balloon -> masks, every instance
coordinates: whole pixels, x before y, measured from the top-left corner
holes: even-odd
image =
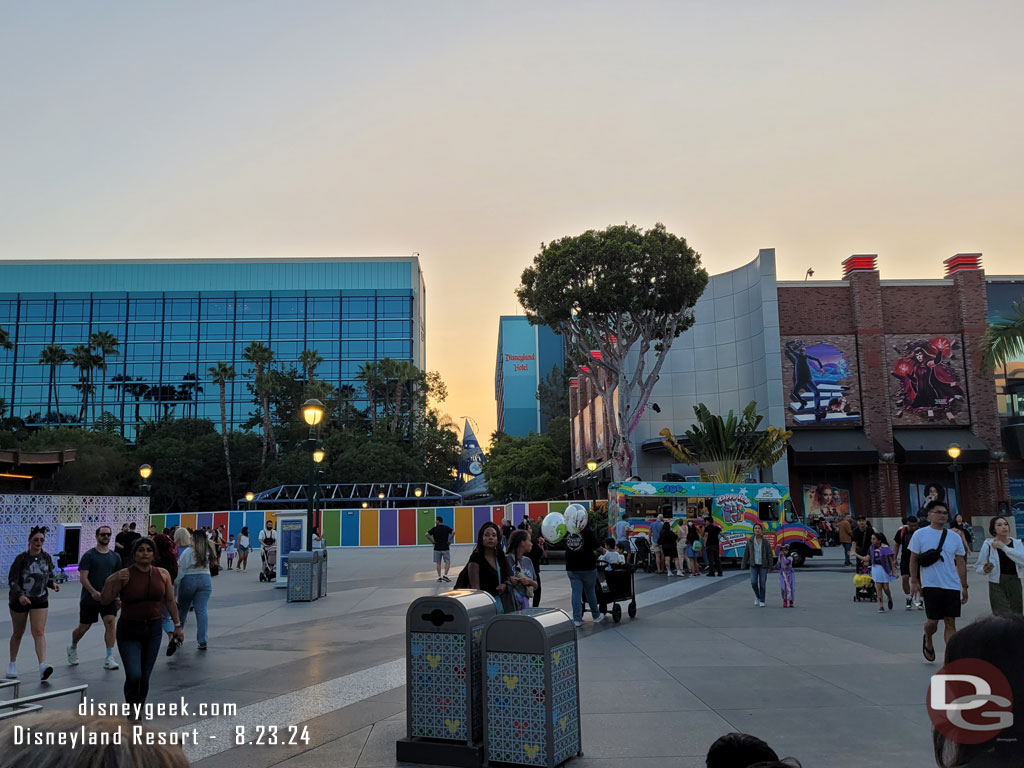
[[[579,504],[571,504],[566,509],[564,513],[566,528],[569,533],[581,533],[584,528],[586,528],[588,520],[588,514],[586,508]]]
[[[545,516],[541,524],[541,533],[546,540],[551,543],[556,543],[562,540],[567,532],[566,521],[564,516],[561,513],[553,512]]]

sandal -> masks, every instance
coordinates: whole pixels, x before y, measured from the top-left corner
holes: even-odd
[[[936,657],[934,647],[930,649],[927,647],[928,641],[928,635],[923,635],[922,650],[925,659],[929,662],[934,662]]]

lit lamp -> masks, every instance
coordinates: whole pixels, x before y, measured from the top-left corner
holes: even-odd
[[[361,503],[361,507],[364,509],[368,508],[368,502],[364,501]]]
[[[319,399],[311,398],[304,402],[301,408],[302,416],[305,422],[310,427],[309,436],[305,444],[311,453],[312,460],[306,489],[307,503],[306,535],[305,547],[306,551],[312,551],[313,531],[315,523],[315,509],[318,484],[316,472],[316,467],[326,457],[319,440],[315,437],[315,430],[322,421],[325,411],[325,406]]]
[[[318,448],[313,451],[312,456],[313,460],[316,464],[320,464],[324,459],[326,454],[324,450]]]
[[[590,475],[592,495],[591,508],[592,515],[596,511],[597,493],[596,471],[598,466],[598,460],[591,458],[586,461],[585,465]]]
[[[947,453],[951,460],[948,470],[953,473],[954,479],[954,494],[956,509],[952,511],[951,518],[955,517],[955,514],[962,513],[960,502],[960,489],[959,474],[962,468],[958,461],[961,454],[961,447],[956,443],[951,443],[947,449]]]
[[[152,469],[150,465],[144,464],[139,467],[138,471],[142,482],[140,485],[140,491],[148,496],[151,491],[151,485],[147,482],[152,473]]]
[[[253,501],[254,497],[254,493],[250,491],[248,491],[245,495],[245,499],[246,501],[251,503]]]
[[[305,421],[310,427],[314,427],[320,424],[324,414],[325,408],[322,402],[314,398],[308,400],[303,404],[302,409],[303,417]]]
[[[420,498],[422,496],[423,492],[421,488],[418,488],[414,489],[413,493],[416,498]]]

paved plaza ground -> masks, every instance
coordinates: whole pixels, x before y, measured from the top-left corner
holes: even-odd
[[[724,579],[639,575],[640,609],[635,620],[584,626],[580,631],[580,669],[584,758],[571,762],[579,768],[619,765],[625,757],[634,768],[701,767],[706,750],[718,735],[734,730],[755,733],[784,755],[796,756],[804,766],[932,765],[929,723],[924,704],[929,675],[939,667],[924,663],[920,652],[923,612],[904,612],[900,593],[895,611],[880,616],[874,604],[853,603],[852,570],[841,567],[841,550],[834,548],[797,573],[796,609],[781,609],[776,576],[769,577],[768,607],[754,608],[746,573],[728,569]],[[395,740],[405,735],[404,624],[406,609],[412,599],[448,589],[435,582],[427,549],[330,550],[330,595],[314,603],[286,603],[284,591],[259,583],[255,566],[246,574],[224,572],[214,580],[209,651],[196,650],[193,616],[186,626],[187,644],[170,660],[161,655],[153,674],[150,700],[237,704],[236,717],[163,719],[151,724],[162,730],[197,726],[202,744],[186,750],[194,764],[201,767],[368,768],[395,765]],[[81,664],[73,668],[65,666],[65,647],[77,617],[77,584],[52,597],[47,637],[53,672],[50,689],[88,682],[92,700],[122,701],[123,673],[102,670],[102,633],[94,627],[80,645]],[[307,725],[311,741],[308,746],[233,746],[235,726]],[[544,569],[544,605],[567,608],[569,588],[561,565]],[[24,639],[19,662],[25,696],[40,691],[30,637]],[[985,582],[971,571],[972,600],[965,608],[965,622],[989,612]],[[465,563],[470,548],[455,547],[453,562]],[[72,708],[77,698],[49,706]],[[9,635],[9,618],[4,617],[2,634]]]

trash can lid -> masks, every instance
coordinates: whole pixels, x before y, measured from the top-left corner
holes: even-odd
[[[434,631],[464,634],[471,627],[486,623],[489,619],[497,614],[497,605],[492,596],[481,590],[454,590],[441,594],[416,598],[407,610],[407,631]]]
[[[485,630],[484,647],[488,651],[531,653],[544,653],[550,648],[576,639],[576,632],[571,619],[563,610],[557,609],[532,608],[513,613],[498,615],[489,621]]]

